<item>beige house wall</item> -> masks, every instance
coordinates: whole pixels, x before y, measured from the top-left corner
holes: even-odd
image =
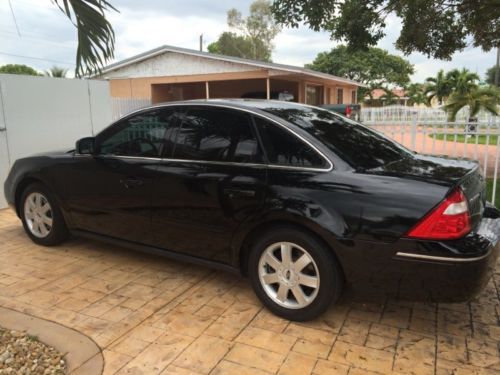
[[[271,91],[284,90],[293,93],[298,102],[305,103],[305,90],[307,84],[321,85],[323,92],[323,104],[336,104],[337,88],[344,88],[343,103],[351,103],[351,91],[357,89],[356,86],[342,84],[319,78],[300,75],[277,74],[264,69],[249,71],[173,76],[134,78],[114,78],[109,79],[111,97],[120,98],[146,98],[151,100],[155,103],[165,101],[181,99],[166,92],[164,84],[183,84],[194,83],[190,85],[182,85],[188,93],[197,97],[206,97],[205,82],[209,82],[210,89],[209,93],[211,98],[222,98],[239,97],[243,92],[260,91],[266,91],[266,79],[270,77]]]

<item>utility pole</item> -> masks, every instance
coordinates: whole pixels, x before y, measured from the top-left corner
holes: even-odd
[[[199,39],[199,49],[201,53],[203,50],[203,34],[200,34]]]
[[[497,46],[497,56],[495,74],[495,86],[498,87],[499,87],[500,71],[500,46]]]

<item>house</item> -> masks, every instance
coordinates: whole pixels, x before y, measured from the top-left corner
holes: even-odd
[[[409,98],[405,89],[401,88],[392,88],[389,93],[385,90],[381,88],[376,88],[366,95],[364,102],[365,106],[375,107],[389,105],[393,104],[397,104],[406,106]]]
[[[321,104],[350,103],[357,103],[357,88],[364,85],[351,80],[299,67],[214,54],[166,45],[106,66],[97,78],[109,80],[111,96],[115,98],[148,99],[152,104],[169,101],[208,98],[238,98],[246,96],[259,96],[263,98],[276,98],[280,94],[289,98],[293,97],[293,101],[315,105]]]

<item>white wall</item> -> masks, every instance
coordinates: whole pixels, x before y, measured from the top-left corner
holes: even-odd
[[[126,78],[149,77],[170,76],[200,74],[220,73],[250,71],[258,70],[258,67],[213,59],[174,52],[165,52],[161,54],[104,74],[102,76],[107,79],[116,78]]]
[[[82,137],[92,135],[104,128],[111,122],[112,114],[108,81],[69,79],[0,74],[0,128],[7,128],[4,132],[0,132],[0,208],[6,206],[3,191],[3,184],[9,167],[16,159],[37,153],[53,150],[73,148],[76,140]]]

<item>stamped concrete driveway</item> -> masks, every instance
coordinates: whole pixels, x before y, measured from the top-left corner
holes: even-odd
[[[88,240],[71,240],[66,245],[55,248],[45,248],[34,245],[24,234],[19,221],[11,211],[0,211],[0,305],[63,324],[90,336],[103,350],[106,374],[268,374],[359,374],[363,373],[442,374],[498,374],[500,370],[499,351],[500,333],[499,272],[477,300],[463,304],[424,304],[381,300],[379,304],[363,304],[346,298],[316,321],[300,324],[285,321],[268,313],[255,298],[248,283],[238,277],[138,253]]]

